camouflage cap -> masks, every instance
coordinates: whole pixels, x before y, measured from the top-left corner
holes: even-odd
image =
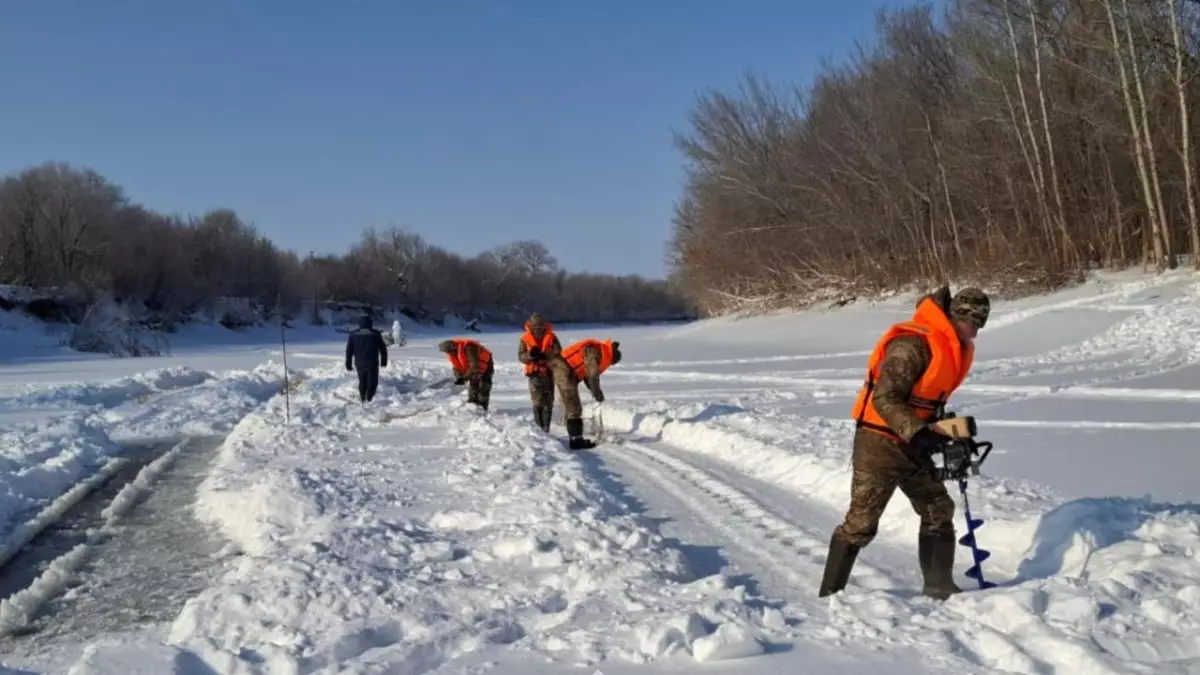
[[[438,349],[443,352],[449,353],[456,350],[456,346],[453,340],[444,340],[438,344]]]
[[[544,324],[544,319],[540,313],[534,312],[529,316],[528,322],[531,326],[535,326]]]
[[[990,302],[988,296],[980,289],[973,287],[969,287],[960,290],[951,300],[949,311],[951,318],[964,320],[972,324],[977,328],[982,329],[986,323],[990,312]]]

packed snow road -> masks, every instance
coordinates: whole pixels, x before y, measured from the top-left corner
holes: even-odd
[[[392,673],[661,673],[719,659],[730,672],[1200,673],[1200,515],[1192,438],[1200,417],[1200,284],[1188,274],[1150,278],[1120,275],[1046,297],[998,303],[979,338],[975,369],[952,403],[957,412],[978,415],[982,436],[998,447],[969,493],[995,590],[967,592],[941,604],[919,596],[915,513],[898,493],[842,595],[816,598],[828,537],[848,504],[851,422],[846,418],[869,349],[887,325],[912,313],[908,298],[837,310],[650,328],[575,328],[558,331],[565,342],[584,336],[619,338],[626,360],[605,375],[604,441],[593,451],[565,451],[560,424],[548,436],[533,427],[513,332],[479,335],[497,354],[497,378],[488,414],[463,405],[461,389],[427,387],[448,373],[434,335],[411,334],[383,378],[378,400],[366,408],[350,402],[353,383],[338,363],[342,344],[312,340],[287,355],[301,382],[284,407],[278,363],[238,371],[204,348],[176,348],[177,360],[100,377],[84,384],[47,378],[31,389],[20,364],[0,373],[0,415],[27,420],[4,431],[0,523],[20,522],[121,453],[121,442],[179,431],[227,435],[195,490],[192,516],[230,546],[208,562],[181,608],[138,630],[99,636],[80,623],[56,636],[56,650],[0,663],[38,672],[119,673],[387,672]],[[968,590],[966,548],[960,551],[956,580]],[[259,356],[278,357],[269,335]],[[235,367],[255,363],[243,349]]]

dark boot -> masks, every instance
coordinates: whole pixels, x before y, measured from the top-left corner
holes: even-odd
[[[858,554],[861,548],[839,538],[834,534],[831,538],[824,572],[819,591],[819,597],[824,597],[843,590],[848,580]]]
[[[534,407],[533,412],[535,424],[544,431],[549,432],[550,428],[552,408]]]
[[[957,544],[953,534],[943,535],[929,535],[921,534],[919,538],[918,557],[924,581],[923,594],[939,600],[944,600],[951,595],[962,591],[953,580],[953,569]]]
[[[590,449],[595,447],[595,443],[588,439],[582,437],[583,431],[583,424],[582,419],[566,419],[566,427],[569,439],[568,446],[571,450],[586,449]]]

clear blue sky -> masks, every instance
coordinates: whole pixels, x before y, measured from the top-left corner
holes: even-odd
[[[729,88],[748,70],[778,81],[806,81],[822,57],[843,58],[855,39],[870,35],[877,7],[911,4],[900,0],[455,1],[415,0],[42,0],[6,3],[0,25],[3,101],[0,107],[0,171],[8,172],[51,159],[93,168],[125,187],[134,200],[168,213],[198,213],[219,206],[234,208],[280,246],[300,252],[344,252],[365,226],[408,226],[430,242],[469,255],[518,238],[542,238],[563,265],[573,270],[661,275],[673,203],[680,193],[683,157],[672,146],[672,130],[683,130],[696,93],[710,86]]]

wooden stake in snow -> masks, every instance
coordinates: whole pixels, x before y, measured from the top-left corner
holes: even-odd
[[[284,373],[285,419],[285,425],[290,425],[290,387],[288,373],[286,350],[285,321],[282,308],[281,294],[277,296],[277,311],[279,318],[282,354]]]

